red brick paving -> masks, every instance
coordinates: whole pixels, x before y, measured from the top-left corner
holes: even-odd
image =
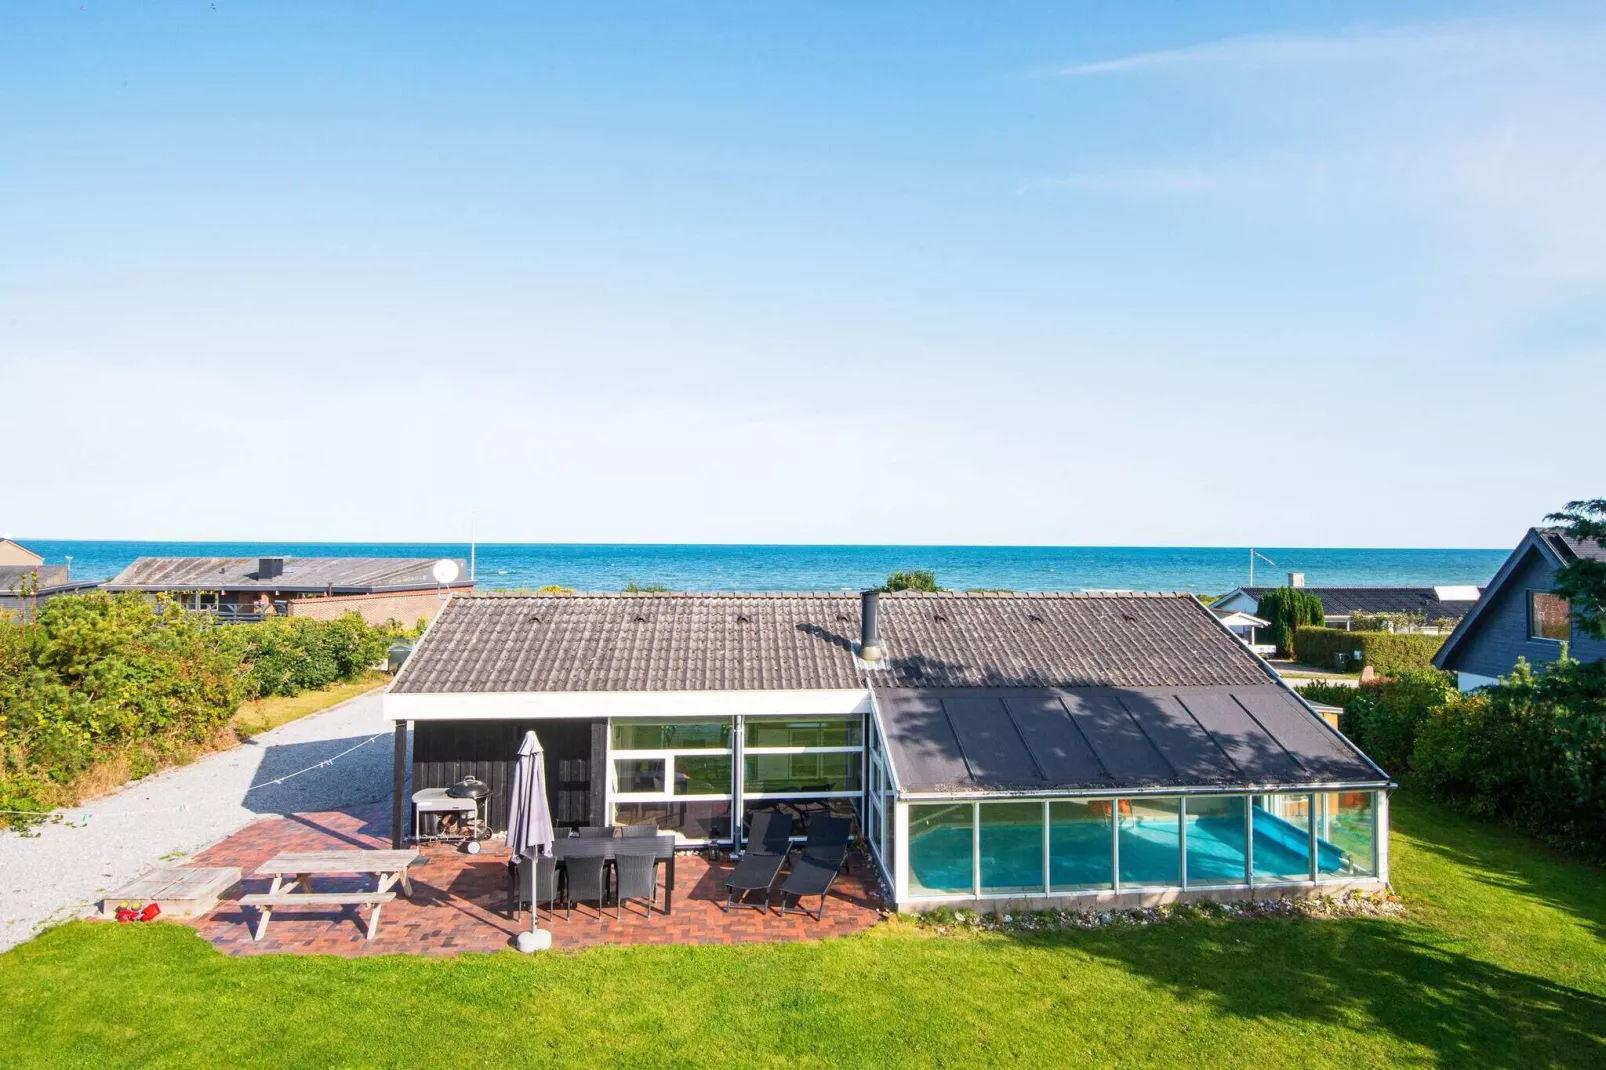
[[[527,912],[516,922],[506,916],[506,850],[491,848],[472,856],[444,844],[423,847],[428,862],[409,871],[415,893],[384,906],[376,938],[365,941],[366,908],[277,908],[262,942],[251,940],[257,912],[232,900],[189,922],[213,945],[228,954],[330,954],[350,957],[394,953],[443,955],[501,950],[510,946],[514,935],[530,926]],[[712,864],[696,854],[678,855],[673,914],[665,917],[659,904],[648,921],[640,903],[627,903],[623,920],[615,921],[611,905],[599,923],[594,905],[582,903],[566,921],[561,907],[553,920],[542,910],[540,926],[552,932],[554,949],[575,949],[604,944],[718,944],[806,940],[861,931],[876,923],[882,903],[880,888],[862,857],[834,884],[822,922],[801,915],[745,910],[724,913],[723,877],[734,866],[729,860]],[[252,877],[252,871],[279,852],[359,848],[388,848],[388,803],[346,811],[311,813],[258,821],[194,857],[194,865],[238,865],[245,876],[241,894],[266,890],[272,879]],[[312,877],[315,890],[352,890],[372,887],[371,878]]]

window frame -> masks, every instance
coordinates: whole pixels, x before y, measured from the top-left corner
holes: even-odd
[[[1532,641],[1558,644],[1571,641],[1573,629],[1570,601],[1557,595],[1552,590],[1527,589],[1527,640]],[[1566,637],[1559,638],[1538,634],[1538,624],[1541,618],[1537,606],[1537,600],[1541,597],[1551,598],[1560,603],[1565,609],[1565,621]]]

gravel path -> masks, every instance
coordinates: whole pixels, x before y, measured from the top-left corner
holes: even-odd
[[[37,838],[0,830],[0,952],[27,940],[44,927],[88,912],[100,899],[160,863],[178,861],[263,816],[336,809],[389,798],[392,767],[392,725],[383,720],[380,695],[374,692],[259,735],[244,745],[144,779],[68,814],[89,813],[88,823],[40,825]],[[327,767],[317,768],[274,786],[267,782],[326,760],[377,735],[374,739]],[[173,808],[176,812],[130,815],[126,811]]]

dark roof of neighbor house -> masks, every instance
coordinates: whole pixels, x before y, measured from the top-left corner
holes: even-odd
[[[1310,587],[1302,588],[1320,597],[1325,615],[1344,615],[1359,613],[1422,613],[1428,621],[1444,619],[1460,620],[1477,601],[1472,599],[1441,600],[1435,587],[1403,587],[1362,586],[1358,587]],[[1279,588],[1258,586],[1239,588],[1257,601],[1266,593]]]
[[[867,668],[854,654],[860,632],[860,600],[857,594],[593,594],[456,596],[444,607],[391,687],[394,693],[851,689],[864,687],[868,678],[883,686],[1027,687],[1252,686],[1268,683],[1270,671],[1189,594],[978,594],[901,592],[881,595],[879,618],[885,667]]]
[[[1553,567],[1560,568],[1578,560],[1606,561],[1606,548],[1592,540],[1578,540],[1558,529],[1530,528],[1508,557],[1485,590],[1489,593],[1498,592],[1518,570],[1530,552],[1538,552],[1546,556]],[[1483,599],[1462,619],[1434,656],[1432,664],[1441,669],[1450,668],[1452,656],[1478,627],[1483,608],[1496,600],[1491,597]]]
[[[874,687],[873,694],[900,791],[915,794],[1114,790],[1383,783],[1387,776],[1281,686],[1214,687],[913,689]]]
[[[140,557],[104,585],[107,590],[172,591],[242,590],[247,591],[365,593],[437,588],[432,572],[438,558],[360,557],[284,557],[283,574],[268,579],[257,576],[261,558],[183,557]],[[459,578],[452,587],[470,586],[465,564],[459,560]]]
[[[1536,534],[1554,551],[1559,559],[1565,564],[1581,559],[1585,560],[1606,561],[1606,548],[1592,539],[1575,539],[1563,531],[1556,529],[1535,529]]]

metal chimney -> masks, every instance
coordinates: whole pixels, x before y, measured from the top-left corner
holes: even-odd
[[[866,662],[879,662],[884,656],[879,643],[878,619],[879,591],[875,589],[866,589],[861,594],[861,637],[859,655]]]
[[[1305,585],[1305,574],[1302,572],[1288,572],[1288,586],[1294,588],[1303,588]]]
[[[284,557],[260,557],[257,579],[262,580],[278,578],[284,573]]]

